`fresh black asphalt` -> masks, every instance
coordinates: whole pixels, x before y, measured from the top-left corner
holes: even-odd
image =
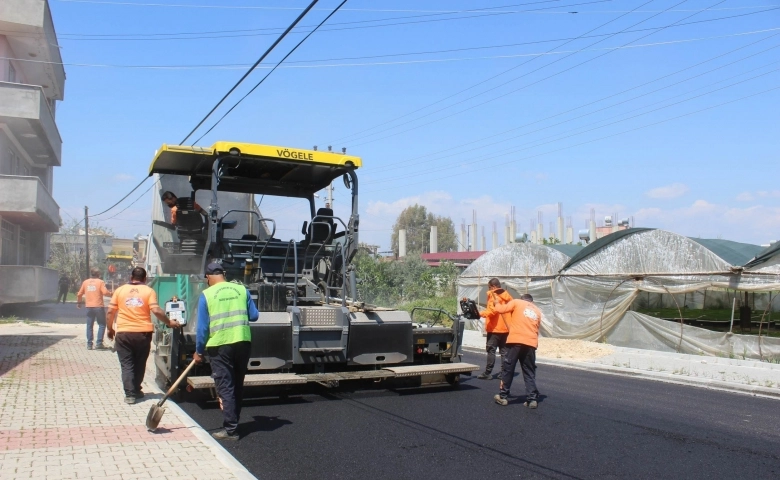
[[[322,390],[284,400],[277,398],[248,398],[244,403],[239,442],[224,442],[224,446],[259,479],[267,479],[536,478],[688,478],[780,478],[780,404],[777,400],[543,365],[538,368],[537,382],[544,399],[535,411],[522,406],[522,377],[517,377],[512,393],[520,395],[503,408],[492,401],[499,381],[465,380],[459,390],[438,387],[408,390],[378,390],[360,391]],[[221,426],[221,413],[215,402],[184,402],[180,405],[203,427],[211,432]],[[482,365],[485,356],[467,353],[463,360]]]

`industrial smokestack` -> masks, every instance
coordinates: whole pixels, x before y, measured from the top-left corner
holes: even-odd
[[[480,246],[481,246],[480,250],[482,251],[486,251],[486,238],[485,234],[484,225],[481,230],[481,242]]]
[[[562,203],[559,202],[558,205],[557,231],[557,239],[562,243],[564,243],[564,220],[562,214]]]
[[[430,253],[438,253],[438,235],[437,226],[431,226],[430,233]]]
[[[404,258],[406,255],[406,233],[407,233],[405,229],[400,229],[399,232],[398,236],[399,246],[399,258]]]
[[[540,211],[538,211],[537,228],[537,241],[539,244],[543,244],[544,235],[543,222],[543,213]]]
[[[591,243],[597,240],[596,233],[595,210],[596,209],[591,209],[591,216],[589,224],[589,236],[590,240],[589,243]]]
[[[462,252],[467,250],[466,245],[467,240],[466,235],[465,221],[463,221],[461,225],[460,242],[458,246],[458,251]]]
[[[494,220],[493,225],[492,240],[491,249],[496,249],[498,246],[498,240],[497,225],[495,221]]]

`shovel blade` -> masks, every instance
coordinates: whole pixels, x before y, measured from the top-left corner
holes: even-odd
[[[155,431],[159,424],[166,409],[156,404],[151,406],[151,407],[147,416],[146,423],[147,430],[151,432]]]

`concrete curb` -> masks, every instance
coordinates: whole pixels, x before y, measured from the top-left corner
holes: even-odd
[[[207,431],[198,424],[180,407],[173,400],[168,399],[165,404],[164,407],[174,414],[189,431],[199,440],[210,449],[219,462],[232,474],[239,480],[257,480],[257,477],[253,475],[239,462]],[[157,385],[154,380],[149,381],[149,370],[147,367],[147,378],[144,383],[152,390],[163,395],[166,394]],[[153,365],[153,360],[154,350],[150,355],[150,359]]]
[[[683,376],[660,372],[654,372],[643,370],[597,364],[594,363],[542,358],[537,358],[537,364],[548,365],[607,374],[632,377],[670,383],[750,395],[776,399],[780,399],[780,390],[765,387],[731,383],[717,380]],[[485,351],[471,347],[463,346],[464,350],[473,353],[485,354]]]

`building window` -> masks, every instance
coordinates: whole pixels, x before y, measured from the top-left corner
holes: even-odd
[[[0,236],[2,243],[2,254],[0,257],[0,264],[7,265],[17,265],[17,229],[15,225],[5,220],[0,220]]]
[[[8,64],[8,68],[7,81],[11,83],[17,83],[17,74],[15,69],[13,65],[9,59]]]
[[[19,228],[18,236],[19,240],[19,252],[18,263],[21,265],[29,265],[29,256],[30,251],[29,238],[29,233]]]

